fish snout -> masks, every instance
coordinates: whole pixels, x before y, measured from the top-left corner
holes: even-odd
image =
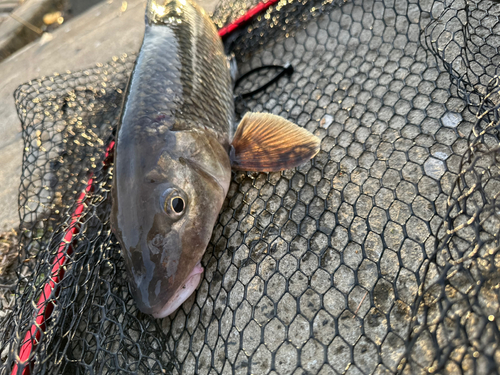
[[[190,273],[185,281],[179,287],[174,293],[172,297],[156,312],[151,315],[156,318],[163,318],[171,314],[181,306],[194,292],[199,285],[201,281],[204,269],[199,261]]]
[[[128,270],[130,274],[129,282],[131,294],[136,302],[139,309],[144,313],[153,315],[159,311],[172,297],[175,292],[175,277],[178,273],[181,252],[179,238],[175,230],[165,234],[157,234],[142,239],[141,245],[127,251],[125,257]]]

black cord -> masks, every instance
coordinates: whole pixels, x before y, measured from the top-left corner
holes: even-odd
[[[243,80],[252,74],[259,71],[266,69],[280,69],[281,71],[274,77],[268,82],[263,85],[257,89],[250,92],[238,95],[236,99],[241,99],[250,97],[264,90],[271,85],[276,82],[285,75],[291,76],[293,74],[294,70],[290,63],[286,63],[284,66],[274,65],[267,65],[256,68],[248,72],[237,79],[234,86],[235,89]]]

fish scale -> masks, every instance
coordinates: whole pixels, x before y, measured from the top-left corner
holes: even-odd
[[[165,122],[170,130],[182,130],[203,126],[213,129],[221,141],[228,143],[229,130],[234,114],[231,85],[226,65],[226,59],[222,52],[222,45],[215,29],[204,17],[200,18],[190,4],[174,1],[175,6],[168,7],[169,11],[160,19],[150,21],[146,28],[143,46],[134,71],[131,86],[138,85],[138,100],[129,99],[127,106],[136,119],[137,126],[130,129],[134,133],[143,131],[153,126],[155,134],[158,127],[158,116]],[[151,2],[151,6],[160,7],[161,2]],[[121,129],[121,136],[125,136],[129,129]],[[180,7],[184,7],[181,13],[175,11]],[[131,140],[136,140],[136,135],[132,134]],[[193,59],[193,50],[197,52]]]
[[[214,26],[201,9],[196,10],[190,3],[174,2],[176,10],[183,6],[181,13],[174,11],[163,16],[163,20],[168,20],[168,27],[171,27],[176,36],[178,43],[178,47],[175,52],[181,64],[181,76],[183,104],[178,110],[182,114],[182,118],[178,117],[173,129],[177,130],[195,126],[202,126],[212,128],[224,143],[228,143],[229,129],[233,121],[234,110],[233,106],[231,80],[228,74],[227,64],[220,39]],[[172,22],[171,18],[176,18]]]

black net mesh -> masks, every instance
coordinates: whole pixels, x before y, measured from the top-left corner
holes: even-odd
[[[60,245],[68,258],[61,281],[45,303],[53,312],[31,339],[39,342],[28,363],[33,374],[145,373],[204,374],[319,374],[446,373],[483,374],[497,373],[500,365],[499,294],[500,173],[499,110],[500,4],[490,1],[340,1],[328,2],[283,0],[227,39],[227,50],[235,53],[241,74],[263,65],[291,63],[296,72],[249,99],[237,99],[238,116],[248,110],[270,112],[288,118],[322,138],[321,151],[312,161],[294,170],[277,173],[236,173],[203,261],[205,275],[197,292],[172,316],[158,321],[139,312],[130,296],[119,247],[109,228],[112,162],[104,156],[117,121],[122,94],[135,57],[125,55],[86,71],[46,77],[21,86],[15,93],[25,144],[22,182],[20,188],[21,246],[15,307],[2,327],[2,374],[9,374],[19,357],[19,349],[33,323],[42,288],[53,277],[52,265]],[[220,28],[243,13],[253,4],[226,1],[217,8],[214,19]],[[264,70],[254,74],[239,86],[237,93],[255,90],[277,73]],[[93,183],[80,206],[78,200],[90,177]],[[72,241],[62,241],[70,227],[75,227]],[[75,220],[76,207],[84,208],[81,216]]]

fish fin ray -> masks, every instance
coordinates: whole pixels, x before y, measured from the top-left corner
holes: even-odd
[[[320,139],[308,131],[279,116],[266,113],[258,113],[250,112],[245,114],[236,131],[233,139],[231,151],[231,164],[233,169],[249,171],[268,172],[279,171],[293,168],[302,164],[312,158],[320,151]]]

